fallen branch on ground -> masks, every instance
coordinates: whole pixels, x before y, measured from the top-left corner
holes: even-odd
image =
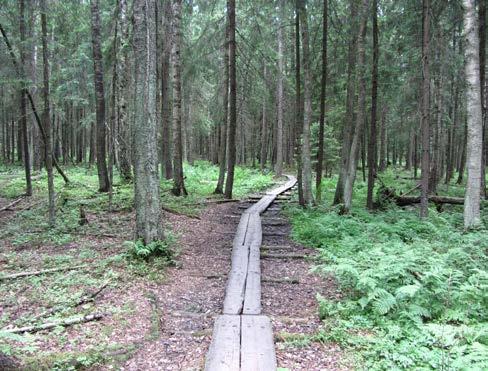
[[[0,209],[0,212],[5,211],[9,209],[14,206],[22,200],[23,200],[24,196],[21,197],[15,200],[9,204]]]
[[[168,208],[164,206],[161,206],[161,209],[172,214],[185,216],[191,218],[200,220],[201,218],[198,216],[193,215],[181,212]]]
[[[276,258],[281,259],[279,258],[286,259],[304,259],[308,257],[307,255],[301,254],[277,254],[265,253],[261,253],[261,257],[266,258]]]
[[[46,323],[39,325],[28,326],[17,328],[6,329],[5,327],[2,331],[10,333],[38,332],[39,331],[50,329],[60,326],[69,326],[101,319],[104,315],[100,313],[96,313],[80,317],[69,318],[64,320]]]
[[[58,268],[48,269],[36,271],[24,272],[16,273],[8,275],[2,276],[0,276],[0,280],[14,279],[22,277],[38,275],[56,272],[62,271],[73,270],[77,269],[88,268],[88,265],[77,265],[79,266],[74,266]]]
[[[293,284],[298,284],[300,283],[298,279],[296,278],[285,278],[281,279],[275,278],[270,278],[272,277],[267,278],[263,277],[262,280],[262,282],[275,283],[281,283],[286,284],[284,283]]]
[[[91,293],[85,295],[74,303],[67,306],[76,308],[77,307],[87,303],[93,301],[97,295],[101,293],[108,285],[111,282],[108,280],[95,291]],[[53,314],[66,308],[65,306],[57,306],[43,312],[39,314],[32,318],[31,322],[39,319],[43,317],[49,316]]]

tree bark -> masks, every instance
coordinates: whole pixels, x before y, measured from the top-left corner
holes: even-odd
[[[134,56],[136,61],[135,68],[134,137],[134,168],[136,223],[136,238],[142,240],[146,244],[162,239],[163,235],[160,218],[161,214],[159,184],[157,140],[156,105],[157,80],[156,75],[156,65],[155,2],[151,0],[134,0],[134,38],[133,42]]]
[[[300,50],[300,26],[299,3],[300,0],[296,0],[295,5],[295,80],[295,115],[296,113],[295,122],[295,153],[297,168],[297,180],[299,203],[301,206],[305,205],[303,190],[303,177],[301,151],[301,139],[303,127],[303,116],[301,90],[301,73]]]
[[[475,227],[481,224],[480,213],[480,199],[482,155],[483,148],[482,141],[482,115],[480,86],[478,22],[476,16],[475,0],[463,0],[464,12],[464,28],[466,44],[465,45],[465,73],[467,85],[466,93],[467,117],[467,154],[466,158],[467,178],[464,207],[464,226],[466,229]]]
[[[91,17],[92,39],[94,74],[94,81],[96,101],[96,133],[97,155],[97,167],[100,192],[108,192],[110,188],[106,159],[106,142],[105,113],[105,106],[103,62],[101,48],[101,31],[99,5],[99,0],[91,0]]]
[[[422,148],[421,171],[421,200],[420,217],[428,217],[428,202],[429,182],[430,160],[430,85],[429,50],[430,30],[430,0],[423,0],[422,13],[422,33],[423,37],[422,46],[422,78],[421,101],[421,140]]]
[[[173,176],[173,167],[171,155],[171,108],[170,73],[170,62],[172,38],[171,35],[172,9],[170,0],[164,3],[163,26],[164,38],[162,56],[161,79],[161,102],[162,106],[161,110],[162,114],[162,159],[163,175],[165,179],[171,179]]]
[[[373,198],[374,182],[376,174],[376,148],[377,150],[376,141],[377,137],[376,130],[377,99],[378,81],[378,60],[379,56],[378,35],[377,9],[378,7],[377,0],[373,0],[372,18],[373,46],[372,86],[371,101],[371,117],[369,137],[368,148],[368,178],[367,201],[367,206],[369,209],[373,209]],[[410,154],[408,158],[410,159]]]
[[[21,81],[22,86],[20,93],[20,111],[21,119],[20,117],[22,132],[22,140],[23,156],[26,184],[26,195],[31,196],[32,194],[31,168],[30,164],[29,143],[29,138],[27,126],[26,92],[25,81]],[[26,76],[25,71],[25,48],[26,50],[25,41],[26,36],[25,17],[25,0],[20,0],[19,5],[20,48],[20,52],[21,76]]]
[[[283,92],[284,62],[283,38],[284,16],[284,0],[279,0],[279,13],[278,36],[277,34],[278,42],[278,67],[277,90],[278,105],[277,110],[277,125],[276,154],[275,172],[277,176],[281,176],[283,169],[283,99],[284,101]]]
[[[324,0],[323,3],[322,30],[322,63],[321,84],[320,107],[319,130],[316,176],[316,197],[317,203],[320,203],[322,199],[322,191],[321,187],[323,167],[324,157],[324,140],[325,122],[326,100],[327,72],[327,48],[328,26],[328,0]]]
[[[173,170],[173,187],[172,191],[175,196],[188,195],[184,184],[183,163],[182,121],[182,93],[181,70],[181,58],[180,54],[181,40],[181,14],[182,0],[173,0],[173,26],[172,55],[173,79],[172,78],[173,88],[173,143],[174,147]]]
[[[55,221],[55,194],[54,185],[53,166],[52,143],[52,134],[50,118],[49,89],[49,72],[48,49],[46,12],[47,14],[46,0],[40,0],[42,44],[43,64],[43,99],[44,103],[43,120],[43,127],[45,134],[45,162],[48,179],[48,193],[49,215],[49,225],[54,227]]]
[[[237,109],[236,105],[237,101],[236,63],[236,44],[235,35],[236,31],[235,16],[235,0],[227,0],[227,7],[229,30],[229,82],[230,86],[229,101],[229,123],[228,146],[229,147],[228,154],[227,175],[224,194],[226,198],[231,199],[232,195],[234,179],[234,171],[236,159],[236,136],[237,114]]]
[[[338,204],[344,201],[344,182],[347,171],[350,151],[354,127],[354,109],[355,85],[356,55],[357,57],[356,49],[358,33],[357,28],[357,10],[358,2],[355,0],[350,0],[350,18],[351,22],[349,48],[348,49],[347,85],[346,100],[346,112],[343,125],[341,155],[338,181],[336,187],[333,204]]]
[[[300,0],[300,6],[299,11],[301,23],[300,25],[302,45],[302,61],[304,77],[303,91],[304,97],[304,110],[303,121],[302,144],[302,148],[301,152],[302,158],[302,172],[303,192],[304,202],[306,207],[310,206],[314,203],[312,191],[312,172],[311,165],[310,128],[312,116],[311,68],[310,63],[308,24],[308,17],[306,7],[306,0]]]
[[[226,169],[227,135],[228,120],[229,106],[228,108],[229,96],[229,46],[228,42],[229,36],[229,28],[227,23],[226,26],[226,31],[223,49],[224,78],[223,85],[223,110],[222,121],[220,125],[220,143],[218,155],[219,173],[217,185],[214,194],[223,194],[223,191]]]
[[[263,173],[266,166],[268,154],[268,135],[267,112],[267,97],[266,92],[263,97],[262,106],[262,118],[261,133],[261,137],[260,146],[261,144],[260,153],[260,169]],[[266,87],[267,80],[267,69],[264,63],[263,70],[263,82]]]
[[[356,176],[357,163],[360,141],[364,129],[365,119],[366,74],[365,67],[365,42],[368,13],[369,0],[363,0],[362,5],[360,27],[357,44],[358,48],[358,93],[358,110],[356,116],[356,122],[352,139],[348,166],[346,175],[344,181],[344,203],[343,212],[349,213],[352,203],[353,188]]]

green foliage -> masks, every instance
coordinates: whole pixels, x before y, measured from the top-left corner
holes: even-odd
[[[488,242],[485,229],[465,233],[462,228],[462,213],[456,212],[439,214],[432,210],[428,219],[420,220],[416,212],[389,206],[383,212],[369,213],[360,206],[349,215],[340,215],[333,209],[307,210],[291,209],[294,237],[301,242],[319,249],[320,259],[314,270],[323,274],[333,274],[338,280],[344,294],[343,299],[334,302],[319,296],[320,314],[325,324],[324,339],[358,350],[362,356],[361,362],[369,369],[486,369],[488,365]],[[363,190],[357,189],[357,197],[362,197]]]
[[[127,241],[123,244],[127,249],[127,253],[130,258],[143,260],[148,261],[154,258],[161,258],[169,263],[173,263],[175,258],[174,245],[175,242],[172,234],[167,234],[164,240],[160,241],[154,241],[148,244],[144,244],[143,240],[131,241]]]

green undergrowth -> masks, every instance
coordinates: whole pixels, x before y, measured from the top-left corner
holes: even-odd
[[[47,179],[44,171],[33,174],[33,196],[28,199],[28,208],[15,213],[15,215],[0,233],[0,239],[8,239],[15,244],[41,244],[50,243],[61,245],[75,241],[78,234],[87,234],[100,235],[106,233],[113,233],[114,225],[125,223],[127,218],[122,212],[133,210],[133,183],[122,183],[115,171],[112,196],[98,192],[98,181],[96,168],[69,167],[65,169],[70,180],[70,184],[65,184],[59,175],[55,176],[57,222],[53,228],[48,227],[47,208]],[[186,186],[189,195],[185,197],[176,197],[171,192],[172,180],[161,180],[161,197],[162,205],[165,209],[190,216],[197,216],[205,206],[209,198],[219,198],[213,193],[218,177],[218,167],[203,161],[197,161],[192,165],[186,164],[184,169]],[[262,174],[256,169],[236,167],[233,197],[239,198],[251,193],[260,191],[272,185],[274,181],[272,174]],[[0,167],[0,197],[14,200],[24,194],[24,177],[22,167],[7,166]],[[101,217],[102,222],[79,226],[81,208],[89,216]]]
[[[323,186],[327,201],[312,210],[288,209],[293,225],[293,238],[319,250],[319,257],[314,270],[321,274],[335,276],[341,289],[341,299],[332,299],[325,296],[318,296],[320,315],[323,320],[323,328],[315,340],[335,342],[357,355],[359,368],[382,370],[420,369],[487,370],[488,364],[488,230],[484,228],[468,232],[463,231],[462,207],[456,206],[440,213],[431,207],[428,219],[419,220],[418,209],[412,207],[403,209],[393,205],[386,205],[384,210],[371,213],[364,209],[366,186],[360,179],[356,188],[355,206],[349,215],[339,215],[339,208],[329,206],[334,192],[335,180],[326,179]],[[394,173],[388,173],[383,176],[386,185],[406,190],[411,184],[399,182]],[[484,225],[488,226],[488,216],[485,210],[483,214]],[[456,188],[451,186],[452,195],[458,195]]]

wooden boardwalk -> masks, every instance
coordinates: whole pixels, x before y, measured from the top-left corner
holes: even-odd
[[[261,214],[274,202],[279,195],[292,188],[296,183],[296,178],[287,175],[288,180],[285,184],[268,192],[242,214],[233,242],[231,270],[229,274],[223,306],[223,314],[217,317],[214,326],[212,341],[206,358],[205,371],[274,371],[277,367],[272,328],[269,318],[261,314],[261,280],[260,261],[262,234]]]

